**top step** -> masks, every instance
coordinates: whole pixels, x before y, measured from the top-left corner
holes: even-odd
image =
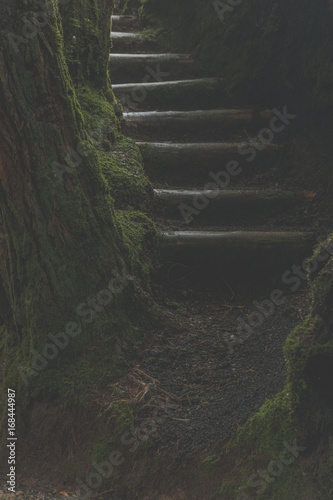
[[[139,22],[138,18],[136,16],[128,15],[113,15],[112,17],[111,15],[112,29],[114,31],[121,31],[131,29],[129,30],[134,29],[138,26]]]

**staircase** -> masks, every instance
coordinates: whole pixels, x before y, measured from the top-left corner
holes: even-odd
[[[114,93],[124,107],[123,122],[124,133],[134,138],[142,153],[145,169],[153,184],[155,197],[154,218],[158,228],[161,254],[166,265],[192,266],[210,273],[238,272],[242,278],[250,266],[262,275],[275,274],[310,255],[315,241],[315,235],[302,227],[297,217],[314,198],[315,193],[282,189],[274,184],[262,186],[261,174],[278,165],[281,149],[279,131],[287,125],[282,110],[269,110],[251,106],[241,109],[236,106],[229,108],[222,78],[201,75],[190,54],[163,53],[160,47],[141,31],[136,16],[112,16],[112,33],[113,49],[110,55],[110,70]]]

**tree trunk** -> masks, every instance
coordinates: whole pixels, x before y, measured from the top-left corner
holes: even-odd
[[[64,33],[65,49],[66,59],[68,63],[71,75],[77,84],[85,84],[87,81],[93,87],[110,92],[109,82],[108,65],[108,61],[111,45],[110,35],[111,29],[111,17],[114,0],[62,0],[60,8]]]
[[[17,380],[23,381],[18,367],[27,366],[31,360],[33,347],[45,346],[49,333],[60,331],[68,320],[72,320],[76,309],[82,300],[106,287],[115,269],[122,271],[126,264],[120,256],[124,252],[121,235],[116,223],[109,188],[100,168],[94,148],[84,153],[81,142],[84,138],[84,124],[64,56],[61,20],[57,0],[51,0],[42,12],[39,0],[2,0],[0,7],[0,212],[0,293],[1,355],[0,362],[3,384],[17,386]],[[105,0],[95,1],[90,4],[106,6]],[[99,79],[103,68],[99,66]]]

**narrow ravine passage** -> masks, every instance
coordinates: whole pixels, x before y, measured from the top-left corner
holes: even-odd
[[[218,442],[227,444],[237,429],[269,398],[283,387],[286,370],[282,347],[289,332],[306,317],[310,301],[303,279],[293,273],[293,266],[301,264],[310,256],[316,239],[329,224],[325,216],[319,232],[315,221],[316,193],[285,179],[279,168],[283,162],[283,132],[293,119],[286,110],[266,110],[258,106],[242,109],[226,107],[222,80],[200,75],[189,55],[158,54],[158,49],[140,33],[138,21],[132,16],[113,17],[113,52],[110,57],[114,92],[124,107],[123,122],[124,133],[134,138],[142,152],[145,168],[153,184],[155,196],[153,217],[160,232],[161,266],[154,284],[155,299],[165,310],[167,326],[152,332],[126,356],[141,370],[144,382],[153,380],[172,397],[174,407],[172,415],[153,439],[158,449],[170,456],[170,467],[174,474]],[[152,475],[149,489],[159,490],[160,477]],[[194,498],[193,493],[184,493],[184,498]]]
[[[123,467],[89,497],[108,500],[225,500],[220,494],[221,478],[205,476],[203,472],[206,457],[214,457],[217,446],[226,451],[238,428],[285,385],[286,367],[283,346],[288,334],[307,317],[311,302],[305,271],[305,262],[312,254],[317,238],[324,237],[330,230],[330,206],[320,199],[313,183],[285,173],[289,158],[285,148],[294,117],[286,107],[267,109],[256,102],[240,108],[226,97],[223,79],[203,74],[191,54],[167,53],[150,31],[144,30],[135,16],[114,15],[112,19],[112,51],[110,55],[110,72],[114,92],[123,108],[121,120],[124,134],[134,139],[142,154],[145,170],[152,183],[155,196],[150,215],[157,227],[158,260],[152,283],[152,293],[162,321],[149,329],[134,343],[118,338],[116,351],[129,369],[103,391],[96,393],[96,403],[109,407],[131,408],[130,439],[121,442],[123,434],[111,418],[107,447],[121,449],[126,459]],[[29,478],[23,478],[20,498],[61,499],[62,495],[35,491],[50,491],[49,478],[43,483],[29,482]],[[151,432],[154,411],[161,402],[168,410],[155,430]],[[76,498],[72,484],[64,492]],[[0,500],[12,498],[2,488]],[[85,476],[81,472],[76,475],[83,480]]]

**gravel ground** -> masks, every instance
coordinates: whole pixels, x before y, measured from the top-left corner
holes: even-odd
[[[235,340],[239,317],[247,321],[248,316],[255,311],[253,300],[261,301],[268,298],[272,289],[261,290],[246,296],[238,294],[231,300],[227,300],[224,293],[215,293],[208,290],[182,289],[176,288],[168,293],[161,286],[160,299],[168,306],[177,328],[167,327],[157,331],[149,339],[149,345],[138,344],[131,354],[134,364],[151,377],[158,380],[161,388],[177,397],[178,403],[171,416],[158,431],[157,443],[160,449],[172,450],[176,467],[182,459],[190,459],[195,454],[219,441],[229,440],[239,426],[267,400],[282,388],[285,380],[285,361],[282,348],[287,335],[306,316],[310,300],[306,291],[296,294],[285,294],[286,304],[279,306],[258,328],[254,328],[251,334],[242,344]]]
[[[17,489],[16,493],[8,493],[7,488],[0,487],[0,500],[9,500],[13,499],[30,500],[71,500],[77,497],[73,497],[61,494],[51,493],[45,493],[27,489],[26,487],[22,486],[22,489]]]

